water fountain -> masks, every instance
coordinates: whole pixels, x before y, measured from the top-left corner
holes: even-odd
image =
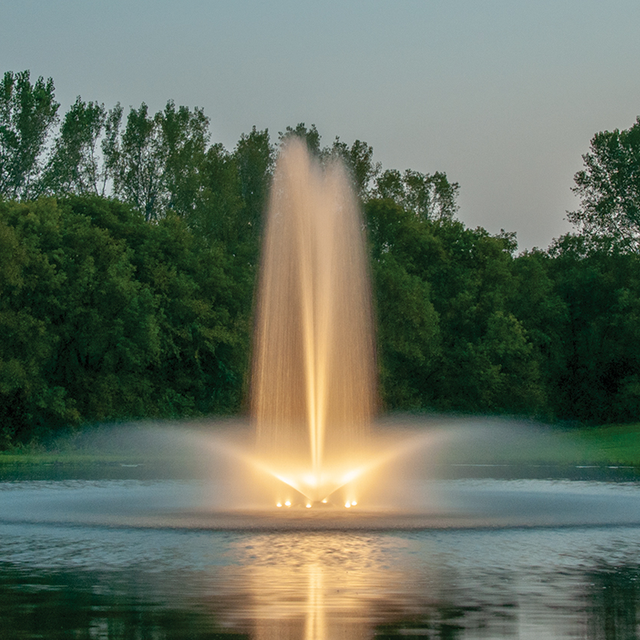
[[[154,528],[164,526],[218,530],[375,530],[591,524],[635,524],[640,522],[640,506],[623,494],[614,502],[606,495],[566,495],[566,491],[548,491],[543,496],[523,485],[434,482],[433,475],[452,469],[450,452],[460,445],[471,453],[456,459],[477,463],[487,449],[511,455],[521,449],[557,450],[559,443],[531,426],[478,418],[435,417],[373,422],[377,402],[374,325],[363,223],[347,170],[337,158],[323,165],[309,154],[304,140],[294,137],[285,143],[278,158],[267,216],[257,301],[251,381],[251,421],[236,419],[225,428],[218,423],[157,425],[104,429],[102,439],[89,435],[93,450],[105,451],[121,440],[120,451],[137,449],[144,458],[175,462],[180,475],[207,479],[204,483],[175,486],[136,485],[134,490],[110,486],[108,492],[88,487],[50,497],[39,487],[24,486],[24,492],[0,514],[0,521],[70,522]]]
[[[342,163],[334,159],[324,171],[310,155],[303,140],[294,137],[285,144],[277,164],[266,225],[258,299],[251,386],[251,408],[257,431],[258,457],[271,473],[312,504],[327,503],[338,490],[348,485],[346,506],[358,498],[353,482],[363,462],[362,457],[376,402],[376,380],[371,297],[361,215],[350,181]],[[278,503],[292,502],[293,496],[283,487]]]

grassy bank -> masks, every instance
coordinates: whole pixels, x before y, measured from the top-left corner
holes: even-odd
[[[598,463],[625,464],[640,466],[640,423],[623,425],[611,425],[581,429],[565,435],[574,445],[578,461]]]
[[[640,467],[640,424],[614,425],[591,427],[551,428],[533,425],[529,428],[506,422],[504,426],[499,424],[485,427],[467,429],[460,437],[443,446],[441,455],[437,454],[435,459],[446,464],[545,464],[569,466],[574,465],[619,465]]]
[[[71,451],[36,451],[26,448],[22,449],[0,452],[0,465],[65,465],[120,464],[136,464],[145,461],[138,455],[121,455],[77,452]]]

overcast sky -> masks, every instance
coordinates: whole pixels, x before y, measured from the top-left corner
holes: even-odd
[[[316,123],[326,145],[338,135],[348,144],[359,138],[368,142],[385,168],[443,171],[461,186],[459,217],[468,225],[517,232],[520,248],[546,247],[552,239],[571,229],[564,219],[565,211],[578,205],[569,188],[595,131],[630,127],[640,113],[640,1],[634,0],[313,0],[109,0],[2,0],[0,7],[0,71],[30,69],[33,76],[53,77],[63,113],[79,94],[83,99],[137,107],[143,101],[157,111],[171,98],[178,104],[203,107],[211,122],[212,140],[232,149],[240,135],[253,127],[268,128],[274,138],[288,125]]]

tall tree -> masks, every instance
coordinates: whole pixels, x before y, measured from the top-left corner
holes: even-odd
[[[237,144],[233,155],[236,163],[241,185],[241,193],[245,204],[247,224],[257,232],[261,227],[262,218],[266,205],[275,162],[275,149],[271,143],[269,133],[267,129],[260,131],[254,126],[249,134],[243,134]]]
[[[210,242],[193,232],[186,220],[170,211],[154,224],[147,224],[139,210],[110,198],[70,196],[66,198],[44,198],[22,203],[0,201],[0,450],[6,443],[73,423],[124,418],[189,415],[237,410],[240,403],[249,340],[251,283],[221,242]]]
[[[32,86],[29,71],[14,73],[9,71],[4,74],[0,87],[0,196],[7,198],[28,198],[36,195],[36,183],[40,169],[39,160],[45,148],[48,134],[55,121],[59,105],[54,98],[54,85],[51,77],[46,81],[40,76]]]
[[[407,169],[403,174],[397,170],[386,170],[377,176],[374,193],[376,197],[392,199],[406,209],[411,211],[424,220],[452,219],[458,208],[456,200],[459,190],[459,183],[450,183],[445,173],[439,172],[432,174],[425,174]]]
[[[242,196],[242,188],[236,160],[220,143],[210,146],[201,165],[199,176],[201,187],[194,209],[187,218],[190,227],[203,238],[222,242],[232,254],[238,253],[238,247],[247,237],[256,235],[251,223],[252,218]]]
[[[371,187],[373,182],[381,170],[381,163],[374,163],[373,158],[373,148],[365,142],[357,140],[350,147],[345,143],[341,141],[337,136],[330,150],[330,154],[339,156],[346,164],[351,174],[354,186],[359,197],[364,201],[368,199],[371,194]]]
[[[65,193],[105,195],[109,173],[101,158],[99,142],[104,130],[107,114],[104,105],[92,102],[86,103],[78,96],[76,101],[65,115],[50,159],[44,172],[43,183],[45,190],[58,194]]]
[[[168,195],[166,207],[183,216],[187,215],[193,210],[201,185],[201,173],[209,139],[209,120],[202,109],[197,107],[192,111],[183,105],[176,108],[174,101],[169,101],[162,112],[156,115],[161,127],[161,140],[165,161],[163,175],[163,183]]]
[[[579,228],[580,232],[590,243],[599,245],[608,244],[624,251],[640,252],[640,116],[629,130],[600,131],[592,138],[589,152],[583,156],[585,168],[576,174],[573,190],[581,199],[579,210],[569,212],[567,218]]]
[[[114,191],[116,195],[133,204],[144,214],[145,220],[158,219],[162,206],[163,187],[162,182],[162,170],[165,159],[162,152],[161,133],[158,119],[150,116],[146,104],[142,103],[139,109],[132,108],[128,115],[126,125],[118,146],[111,148],[107,147],[107,153],[113,154],[109,159],[109,164],[114,170]]]
[[[512,292],[517,283],[513,270],[513,254],[516,248],[514,234],[491,235],[483,229],[466,229],[462,223],[445,219],[428,225],[432,226],[436,242],[425,256],[426,278],[432,285],[434,306],[439,313],[443,348],[443,363],[437,396],[440,407],[477,411],[534,413],[542,408],[544,395],[538,359],[529,335],[521,320],[514,315]]]
[[[108,168],[112,174],[115,195],[131,203],[142,211],[147,221],[160,219],[170,209],[184,216],[193,209],[196,196],[200,188],[199,171],[204,158],[209,137],[208,130],[209,121],[202,110],[197,108],[193,111],[184,106],[176,107],[173,101],[169,101],[164,110],[151,116],[145,103],[138,109],[130,109],[124,130],[120,136],[121,107],[117,107],[109,113],[105,123],[106,135],[102,147],[105,154]]]
[[[431,287],[421,266],[417,265],[415,260],[429,254],[433,239],[429,229],[412,214],[390,199],[370,199],[364,208],[372,259],[372,275],[377,314],[379,363],[382,400],[389,409],[413,409],[433,406],[436,383],[441,365],[441,340],[438,314],[434,308]]]

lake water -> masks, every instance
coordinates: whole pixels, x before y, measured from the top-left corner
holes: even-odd
[[[432,497],[422,511],[330,511],[314,516],[303,509],[278,514],[249,511],[221,513],[208,505],[207,494],[216,489],[201,480],[160,480],[141,477],[30,479],[17,475],[0,482],[0,638],[107,638],[112,639],[229,638],[325,640],[379,638],[499,638],[542,639],[587,638],[640,638],[640,484],[634,481],[462,478],[428,481],[412,490]]]

